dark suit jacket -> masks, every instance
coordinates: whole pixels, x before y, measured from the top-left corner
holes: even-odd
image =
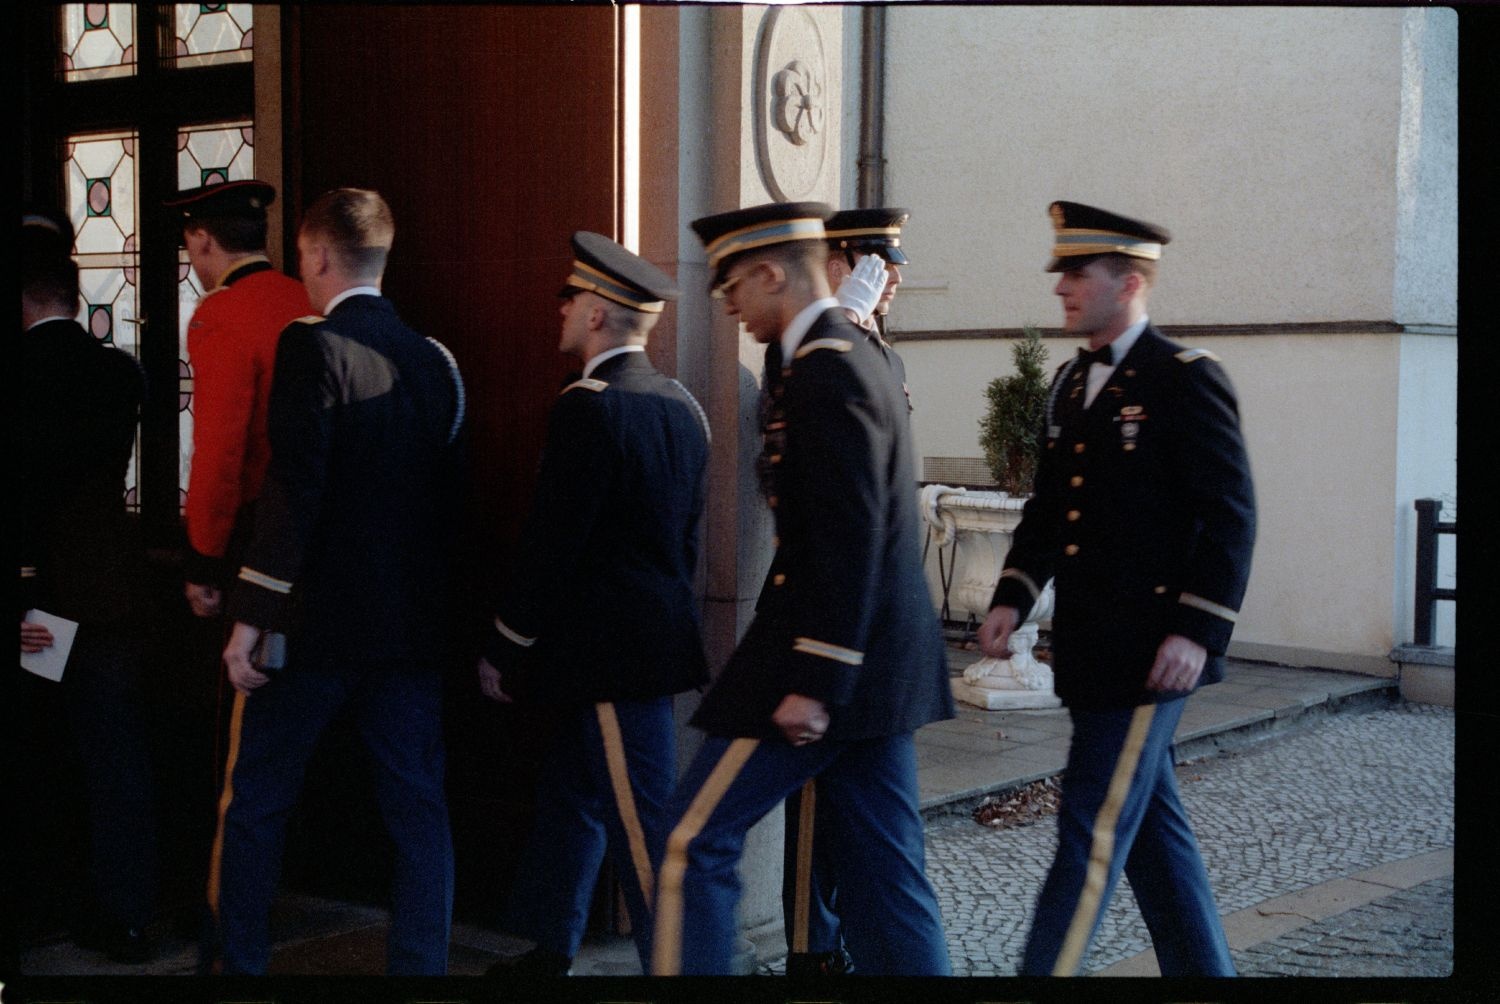
[[[256,528],[227,605],[232,619],[287,632],[289,660],[429,660],[450,638],[448,582],[451,528],[455,525],[460,491],[458,430],[462,420],[462,385],[446,349],[408,329],[385,298],[360,294],[341,302],[328,317],[296,321],[283,332],[276,353],[268,418],[271,458],[256,516]]]
[[[122,351],[103,345],[71,319],[43,323],[20,335],[13,470],[19,482],[20,596],[22,611],[34,606],[82,623],[116,627],[127,626],[138,612],[143,558],[137,528],[125,508],[125,480],[144,391],[142,372],[134,359]]]
[[[1027,502],[992,603],[1030,611],[1038,589],[1056,576],[1056,608],[1053,618],[1054,671],[1058,695],[1072,707],[1127,706],[1170,697],[1145,690],[1144,684],[1159,645],[1168,634],[1181,634],[1203,645],[1210,654],[1200,682],[1222,680],[1223,659],[1248,579],[1255,528],[1253,489],[1232,386],[1213,355],[1178,345],[1148,326],[1117,366],[1091,406],[1084,410],[1085,367],[1069,360],[1054,379],[1033,497]]]
[[[699,405],[679,383],[656,372],[644,353],[628,353],[606,360],[589,377],[566,386],[552,409],[534,500],[515,561],[506,578],[486,656],[500,670],[507,693],[554,702],[636,699],[669,695],[706,683],[707,672],[693,582],[697,565],[708,453],[707,421]]]
[[[838,309],[829,309],[814,324],[773,387],[764,458],[778,542],[769,587],[744,638],[710,690],[692,722],[710,733],[725,736],[777,736],[769,717],[784,696],[793,692],[822,700],[831,708],[830,739],[858,739],[899,734],[953,715],[943,641],[922,570],[920,529],[906,400],[887,358]]]

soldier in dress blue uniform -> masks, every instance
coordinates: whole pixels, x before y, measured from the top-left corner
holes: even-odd
[[[1231,958],[1199,852],[1176,789],[1171,742],[1188,694],[1223,677],[1223,658],[1247,584],[1255,524],[1252,483],[1232,386],[1214,354],[1173,344],[1150,325],[1145,309],[1167,233],[1163,228],[1075,202],[1056,202],[1049,209],[1056,233],[1053,262],[1067,331],[1089,338],[1089,348],[1059,368],[1046,406],[1039,471],[978,638],[985,653],[1004,659],[1010,632],[1023,621],[1049,577],[1056,581],[1053,646],[1056,691],[1070,710],[1074,733],[1063,781],[1058,851],[1040,895],[1021,968],[1024,975],[1074,975],[1123,870],[1148,925],[1163,975],[1234,975]]]
[[[582,941],[591,896],[606,850],[616,864],[643,970],[649,969],[655,877],[666,836],[666,806],[675,774],[676,750],[672,695],[708,682],[694,588],[709,445],[708,421],[697,401],[679,382],[656,371],[646,355],[647,336],[678,291],[666,273],[602,235],[580,231],[573,235],[574,266],[563,287],[561,351],[581,358],[584,375],[564,388],[551,413],[533,506],[478,669],[480,689],[493,700],[543,703],[562,709],[563,721],[538,780],[538,815],[510,897],[508,929],[537,943],[533,950],[490,971],[565,975]]]
[[[816,839],[832,825],[826,806],[813,812],[817,821],[803,824],[803,805],[817,806],[815,779],[786,801],[783,885],[784,930],[788,946],[787,975],[839,975],[853,971],[853,961],[842,941],[828,840]],[[861,328],[890,364],[912,410],[903,359],[884,338],[883,326],[902,276],[900,267],[910,261],[901,246],[901,230],[911,214],[904,208],[883,207],[836,211],[824,224],[828,248],[825,268],[830,287],[851,321]],[[768,365],[780,365],[780,352],[768,350]],[[763,596],[771,592],[769,581]]]
[[[208,901],[220,924],[225,972],[264,974],[269,957],[268,916],[279,875],[286,824],[315,744],[336,712],[349,707],[374,762],[376,795],[395,850],[388,973],[441,976],[446,970],[453,887],[453,858],[445,796],[440,671],[447,661],[447,577],[460,474],[458,438],[464,415],[463,385],[449,351],[405,326],[379,288],[394,232],[390,210],[377,192],[345,188],[326,193],[309,207],[297,237],[300,273],[313,305],[324,312],[289,325],[277,347],[269,410],[271,458],[250,544],[226,603],[234,625],[223,657],[236,697]],[[284,633],[285,665],[255,651],[258,642]]]
[[[905,399],[888,363],[831,297],[824,269],[828,205],[790,202],[733,211],[693,221],[714,272],[713,290],[760,344],[779,344],[783,365],[773,368],[764,462],[777,536],[770,593],[762,598],[753,622],[692,720],[708,737],[674,792],[671,830],[659,880],[653,973],[728,974],[731,970],[739,886],[736,867],[748,828],[813,777],[835,823],[828,834],[848,946],[866,974],[941,975],[950,971],[937,903],[924,871],[923,827],[917,806],[914,730],[953,714],[943,643],[921,569],[920,533]]]
[[[72,257],[73,229],[62,212],[41,208],[23,215],[18,263],[23,327],[17,339],[12,458],[16,480],[21,652],[37,653],[57,643],[47,626],[23,621],[26,612],[35,608],[79,623],[60,682],[22,673],[16,693],[22,722],[47,731],[46,740],[65,737],[72,748],[48,747],[53,760],[75,751],[81,766],[87,813],[89,882],[85,902],[66,904],[74,941],[124,963],[142,963],[154,956],[155,944],[148,930],[156,898],[157,855],[141,640],[144,555],[137,530],[125,507],[125,480],[145,392],[142,370],[130,354],[105,344],[79,324],[79,269]],[[26,772],[27,790],[52,777],[45,769]],[[57,805],[57,791],[35,792],[48,807]]]

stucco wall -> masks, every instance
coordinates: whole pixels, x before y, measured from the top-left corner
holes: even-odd
[[[1396,159],[1402,104],[1403,10],[1346,8],[938,7],[918,5],[888,9],[887,199],[914,211],[904,237],[914,262],[907,275],[910,294],[892,322],[897,331],[1010,326],[1055,317],[1047,287],[1037,280],[1051,242],[1046,204],[1060,198],[1096,204],[1162,223],[1175,235],[1166,255],[1172,278],[1155,297],[1155,311],[1177,323],[1266,323],[1392,319],[1397,225]]]

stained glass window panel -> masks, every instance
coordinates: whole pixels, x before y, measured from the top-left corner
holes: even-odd
[[[177,67],[184,68],[249,61],[253,54],[253,4],[175,4],[174,9],[174,62]]]
[[[246,121],[197,126],[179,131],[177,173],[179,190],[254,177],[254,125]],[[205,289],[191,267],[185,249],[179,252],[178,290],[179,302],[179,484],[185,494],[191,467],[193,420],[193,370],[187,347],[187,332],[191,317]]]
[[[136,55],[135,44],[135,4],[74,3],[62,5],[60,12],[61,24],[60,66],[64,81],[88,80],[131,75],[135,73]]]
[[[180,131],[178,135],[178,188],[182,190],[229,181],[253,178],[253,156],[254,132],[251,122],[237,122],[198,126]]]
[[[80,301],[79,323],[99,340],[139,357],[138,268],[136,221],[138,214],[136,136],[132,131],[68,137],[65,194],[67,212],[75,229],[75,260],[79,263]],[[134,499],[140,446],[139,433],[127,473],[127,499]]]

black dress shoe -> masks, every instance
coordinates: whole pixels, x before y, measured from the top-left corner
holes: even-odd
[[[155,940],[144,929],[132,927],[123,924],[101,923],[83,927],[73,932],[72,939],[80,947],[101,952],[113,961],[124,964],[143,964],[154,960],[158,954]]]
[[[788,977],[836,976],[852,973],[854,968],[852,958],[843,947],[827,952],[801,953],[791,953],[787,956],[786,973]]]
[[[570,976],[572,959],[566,956],[537,948],[533,948],[523,954],[500,960],[489,967],[486,971],[486,976]]]

